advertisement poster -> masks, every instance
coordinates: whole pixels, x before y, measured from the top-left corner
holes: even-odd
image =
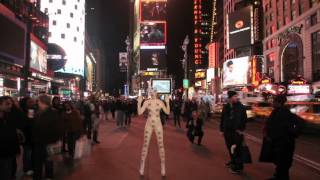
[[[119,66],[120,72],[126,72],[128,67],[128,60],[127,53],[125,52],[120,52],[119,55]]]
[[[287,92],[289,94],[293,94],[291,95],[298,94],[309,94],[311,93],[311,89],[310,85],[288,85]]]
[[[231,86],[244,85],[248,83],[248,79],[249,63],[249,57],[240,57],[242,58],[230,59],[228,60],[224,63],[223,68],[223,85],[224,87]]]
[[[252,27],[252,20],[251,18],[252,8],[253,7],[249,6],[234,12],[227,15],[227,25],[228,23],[227,30],[227,48],[230,49],[246,46],[247,46],[253,43],[252,36],[253,32]]]
[[[164,22],[142,22],[140,28],[140,39],[141,45],[148,45],[152,46],[161,45],[165,45],[166,43],[166,23]]]
[[[167,0],[162,0],[152,1],[148,0],[150,1],[142,1],[141,4],[141,21],[164,21],[166,20],[167,12]]]
[[[156,50],[150,49],[152,50],[141,50],[140,55],[140,70],[155,71],[162,70],[166,68],[166,57],[165,50]]]
[[[47,54],[45,50],[39,46],[33,41],[31,41],[31,45],[30,60],[30,68],[31,68],[43,73],[47,73]]]
[[[153,79],[151,80],[152,88],[156,90],[158,94],[171,94],[171,79]]]

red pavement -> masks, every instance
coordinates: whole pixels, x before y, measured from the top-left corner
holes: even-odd
[[[178,129],[174,127],[171,119],[164,129],[165,135],[166,160],[167,168],[167,175],[166,179],[171,180],[232,180],[245,179],[252,180],[268,179],[273,173],[274,166],[271,164],[259,163],[257,159],[260,149],[260,145],[249,140],[247,143],[249,146],[253,157],[254,163],[250,165],[246,165],[243,175],[236,175],[230,174],[224,164],[228,161],[228,157],[223,139],[217,130],[217,123],[210,122],[206,123],[205,134],[203,141],[203,146],[191,145],[186,138],[184,129]],[[72,169],[66,171],[61,179],[72,180],[135,180],[141,179],[138,172],[141,149],[143,140],[144,118],[141,117],[137,118],[133,118],[133,123],[131,127],[127,129],[118,129],[112,119],[102,124],[100,131],[100,138],[101,144],[94,146],[90,155],[84,158]],[[146,165],[145,180],[155,180],[162,179],[160,173],[160,163],[155,136],[153,136]],[[305,180],[303,179],[313,180],[320,179],[320,174],[300,164],[295,162],[291,171],[291,176],[293,180]],[[63,167],[58,167],[58,169],[66,169]]]

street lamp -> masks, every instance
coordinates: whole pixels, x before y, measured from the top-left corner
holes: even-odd
[[[127,76],[126,80],[128,95],[129,95],[129,85],[130,79],[129,81],[130,77],[130,70],[129,72],[130,68],[130,48],[131,44],[129,36],[127,36],[125,41],[127,54]]]
[[[187,35],[184,40],[183,43],[183,45],[181,47],[184,52],[184,56],[182,61],[182,65],[184,70],[184,79],[186,79],[187,81],[188,77],[188,55],[187,53],[188,45],[190,41],[188,35]],[[188,95],[187,88],[184,88],[185,98],[186,100],[188,97]]]

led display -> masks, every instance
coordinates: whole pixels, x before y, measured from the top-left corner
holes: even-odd
[[[140,39],[141,45],[149,45],[151,46],[158,45],[162,46],[166,44],[166,23],[164,22],[142,22],[140,28]]]

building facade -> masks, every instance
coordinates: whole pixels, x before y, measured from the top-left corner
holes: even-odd
[[[265,37],[263,42],[264,56],[266,60],[266,64],[265,65],[267,74],[271,77],[275,79],[276,82],[286,82],[300,75],[311,82],[320,80],[320,18],[320,1],[316,0],[263,0],[264,16],[264,31]]]

